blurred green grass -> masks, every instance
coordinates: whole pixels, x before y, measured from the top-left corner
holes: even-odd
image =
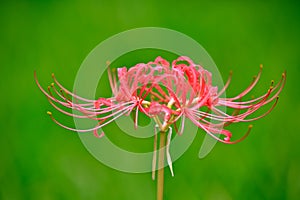
[[[2,99],[0,146],[1,153],[0,168],[0,199],[155,199],[155,185],[150,174],[127,174],[110,169],[97,161],[85,150],[77,135],[54,125],[45,113],[51,107],[36,86],[33,79],[33,71],[37,70],[39,78],[44,86],[50,83],[53,71],[68,89],[72,87],[77,70],[85,57],[98,43],[115,34],[133,28],[147,26],[155,26],[174,29],[190,36],[203,45],[215,61],[225,80],[230,70],[234,72],[233,81],[228,93],[233,95],[242,90],[257,72],[261,63],[265,65],[258,92],[262,92],[272,79],[279,81],[282,72],[287,69],[287,83],[280,97],[279,104],[269,116],[254,123],[253,132],[245,141],[236,145],[217,144],[211,154],[203,160],[197,159],[198,152],[205,133],[200,133],[188,151],[174,163],[175,177],[166,172],[165,197],[170,199],[297,199],[300,195],[300,182],[299,115],[300,111],[299,92],[300,59],[299,55],[300,15],[298,1],[247,2],[223,1],[213,3],[193,1],[189,2],[131,1],[7,1],[0,4],[0,21],[1,85]],[[229,128],[236,134],[245,131],[247,124],[239,124]]]

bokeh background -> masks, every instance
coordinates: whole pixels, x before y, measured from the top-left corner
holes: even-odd
[[[229,89],[228,96],[236,94],[249,84],[259,69],[259,64],[264,64],[262,80],[253,94],[258,95],[266,91],[271,80],[279,81],[283,71],[287,69],[287,83],[280,97],[279,104],[270,115],[254,123],[253,133],[244,141],[235,145],[218,144],[206,158],[198,159],[198,152],[205,133],[200,131],[192,145],[179,160],[174,163],[175,177],[171,177],[167,169],[165,175],[165,199],[298,199],[300,195],[300,138],[299,122],[300,106],[299,102],[300,50],[300,5],[298,1],[272,1],[268,2],[220,1],[213,2],[189,1],[67,1],[0,1],[1,110],[0,159],[0,199],[152,199],[156,198],[156,183],[151,180],[151,174],[129,174],[110,169],[93,158],[84,147],[76,133],[65,130],[55,125],[46,114],[47,109],[53,110],[34,83],[33,74],[34,70],[38,71],[39,78],[45,87],[51,82],[51,72],[55,73],[67,88],[72,88],[77,71],[85,57],[98,43],[119,32],[138,27],[151,26],[170,28],[184,33],[198,41],[210,53],[225,80],[230,70],[234,71],[233,82]],[[240,134],[246,131],[248,124],[240,124],[229,127],[234,133]],[[141,56],[141,62],[145,62],[153,57],[152,53]],[[127,140],[122,145],[132,146],[132,142]],[[126,61],[134,64],[135,60]]]

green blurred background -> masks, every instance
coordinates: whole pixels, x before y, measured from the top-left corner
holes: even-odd
[[[151,26],[170,28],[186,34],[202,44],[215,61],[225,80],[230,70],[234,72],[233,81],[228,93],[233,95],[247,86],[257,72],[260,63],[264,63],[264,71],[256,95],[264,93],[271,79],[278,81],[283,71],[287,70],[287,83],[280,97],[279,104],[270,115],[254,123],[253,133],[244,141],[235,145],[217,144],[211,154],[202,160],[198,159],[198,152],[205,134],[202,130],[187,152],[174,163],[175,177],[171,177],[167,169],[165,177],[165,199],[300,199],[300,144],[299,118],[300,110],[299,97],[300,53],[299,49],[300,21],[300,5],[298,1],[249,2],[219,1],[212,3],[196,1],[166,2],[158,1],[35,1],[13,1],[0,3],[1,96],[0,175],[0,199],[156,199],[156,185],[151,179],[151,174],[128,174],[111,169],[100,163],[89,154],[75,133],[63,129],[52,123],[45,112],[52,108],[34,83],[33,71],[37,70],[41,83],[45,86],[51,82],[51,72],[55,73],[67,88],[72,88],[77,71],[84,58],[98,43],[119,32],[138,27]],[[248,124],[231,125],[230,130],[237,134],[245,131]]]

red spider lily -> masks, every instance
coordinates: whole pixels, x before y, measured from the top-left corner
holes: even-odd
[[[96,100],[92,100],[81,97],[64,88],[57,80],[53,74],[54,83],[49,86],[47,91],[42,88],[35,75],[36,82],[41,91],[45,94],[52,106],[59,111],[69,116],[79,118],[86,118],[98,121],[98,126],[87,129],[79,129],[68,127],[60,123],[53,117],[51,112],[48,113],[53,121],[60,126],[69,130],[80,132],[88,132],[92,131],[96,137],[102,137],[104,133],[98,134],[97,130],[108,124],[123,115],[128,115],[134,111],[135,127],[138,123],[138,114],[141,112],[154,119],[160,131],[167,132],[173,124],[178,134],[182,134],[184,129],[184,123],[186,118],[190,119],[194,124],[202,129],[218,141],[229,144],[237,143],[245,138],[249,133],[252,125],[250,125],[246,134],[237,140],[231,141],[232,134],[228,129],[222,129],[232,123],[241,122],[247,122],[259,119],[271,112],[277,103],[279,94],[282,90],[286,81],[286,73],[283,73],[280,81],[273,87],[273,80],[270,87],[262,96],[245,101],[239,101],[254,88],[261,76],[262,68],[249,86],[237,96],[229,98],[222,98],[221,96],[229,86],[231,79],[231,73],[224,87],[220,90],[215,86],[212,85],[212,74],[199,65],[195,64],[190,58],[182,56],[172,62],[171,67],[169,62],[158,56],[153,62],[138,64],[128,69],[124,67],[117,69],[117,74],[112,70],[108,69],[109,80],[113,94],[112,98],[100,98]],[[257,117],[251,118],[247,117],[262,107],[271,102],[274,104],[264,113]],[[224,112],[219,108],[223,106],[236,110],[230,114]],[[176,123],[180,118],[181,124],[180,130],[176,127]],[[73,114],[71,110],[77,110],[80,114]],[[168,162],[171,168],[169,154],[167,154]],[[171,139],[170,135],[167,142],[167,148]],[[207,112],[202,111],[202,108],[207,108]],[[72,96],[73,100],[72,102],[68,96]],[[218,137],[222,135],[225,137]]]

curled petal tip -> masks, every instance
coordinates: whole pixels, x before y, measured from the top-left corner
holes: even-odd
[[[95,137],[98,138],[102,138],[105,134],[103,131],[99,134],[98,135],[97,129],[93,131]]]
[[[47,110],[47,114],[51,116],[52,116],[52,112],[48,111]]]

